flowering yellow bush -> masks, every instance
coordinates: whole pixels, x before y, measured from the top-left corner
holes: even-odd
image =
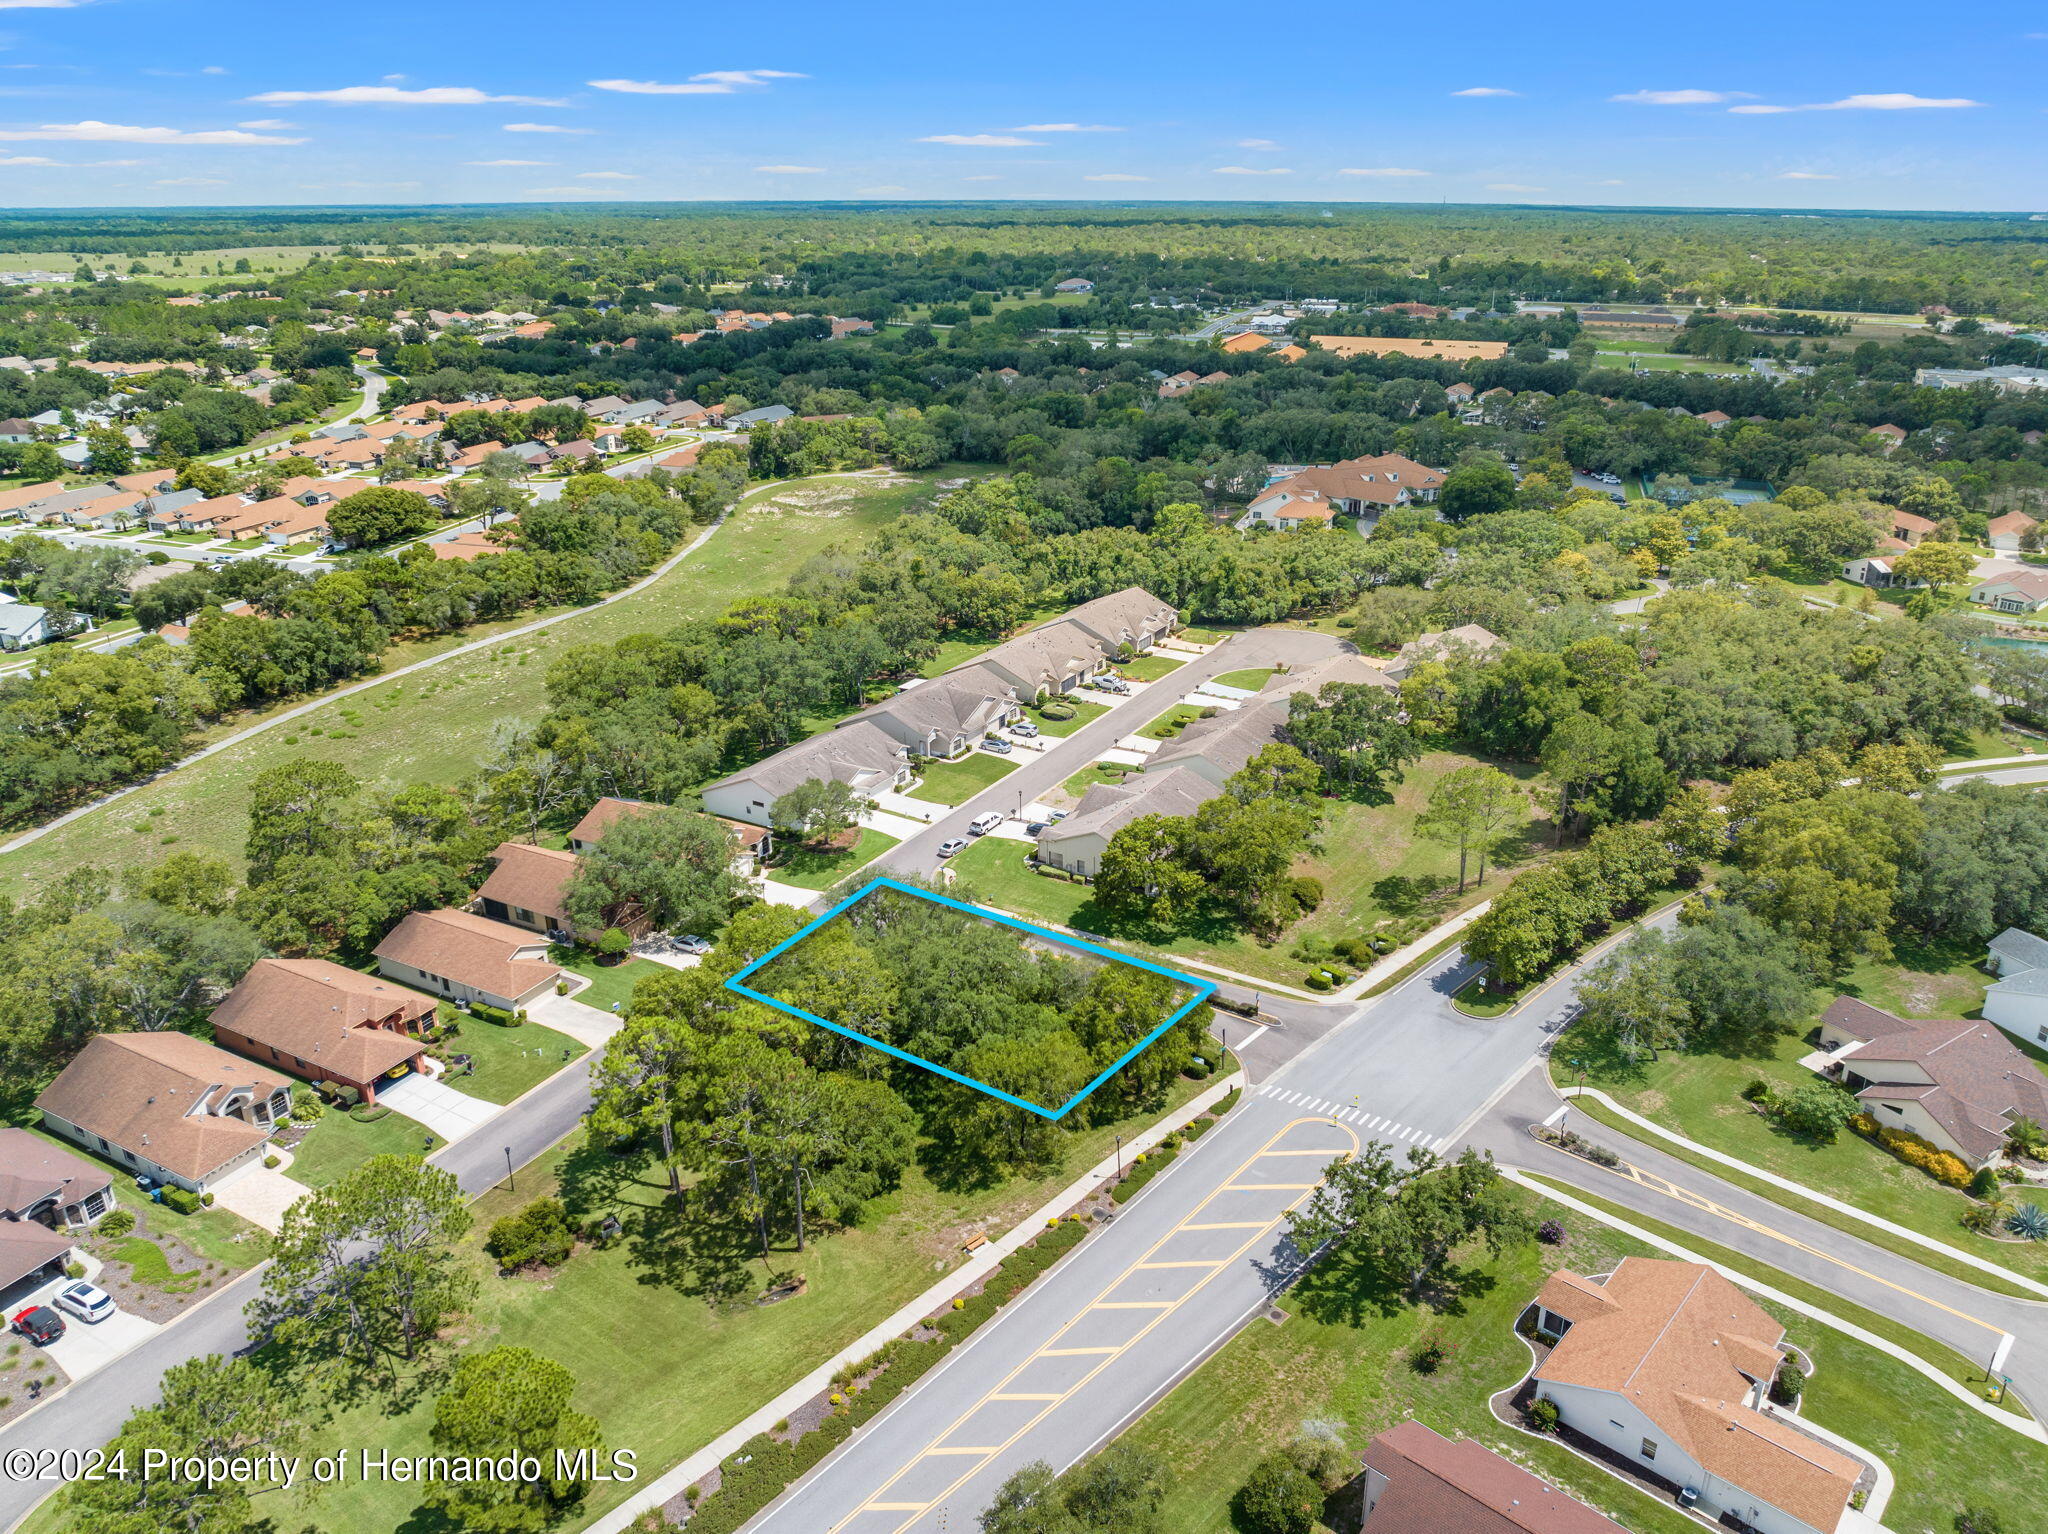
[[[1974,1175],[1972,1169],[1957,1156],[1941,1149],[1922,1137],[1909,1131],[1881,1125],[1868,1113],[1858,1113],[1851,1121],[1851,1127],[1864,1136],[1872,1139],[1897,1158],[1948,1186],[1961,1190],[1968,1188]]]

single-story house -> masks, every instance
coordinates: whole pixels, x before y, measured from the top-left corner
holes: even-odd
[[[451,466],[460,472],[479,467],[494,454],[504,450],[505,444],[494,440],[477,444],[458,453],[450,461]]]
[[[55,637],[55,628],[51,611],[38,605],[12,602],[0,605],[0,652],[13,652],[27,649]]]
[[[483,555],[505,552],[507,545],[490,537],[485,531],[471,530],[458,533],[427,545],[430,553],[438,560],[472,560]]]
[[[569,850],[578,853],[588,851],[598,843],[609,828],[622,818],[667,807],[652,802],[602,796],[568,833]]]
[[[1533,1303],[1536,1329],[1559,1340],[1533,1373],[1535,1395],[1556,1405],[1562,1424],[1627,1462],[1635,1473],[1696,1492],[1699,1509],[1711,1519],[1726,1515],[1760,1534],[1835,1534],[1865,1467],[1768,1408],[1767,1393],[1784,1359],[1783,1326],[1733,1284],[1705,1264],[1628,1256],[1605,1278],[1588,1278],[1564,1269],[1551,1274]]]
[[[1909,546],[1916,545],[1935,535],[1937,531],[1937,524],[1932,520],[1906,511],[1893,509],[1889,514],[1892,535],[1898,538]]]
[[[2023,1117],[2048,1124],[2048,1081],[1996,1026],[1979,1020],[1903,1020],[1854,998],[1840,997],[1821,1016],[1819,1039],[1822,1057],[1808,1059],[1823,1075],[1853,1091],[1879,1125],[1908,1130],[1976,1168],[2001,1158],[2013,1120]]]
[[[1054,292],[1065,294],[1083,294],[1093,292],[1095,285],[1091,279],[1076,277],[1062,280],[1054,285]]]
[[[1894,574],[1891,556],[1887,555],[1875,555],[1846,562],[1841,569],[1844,580],[1878,589],[1912,589],[1924,586],[1925,582]]]
[[[483,916],[543,934],[574,931],[565,909],[566,894],[580,862],[577,853],[506,841],[494,849],[492,871],[477,892],[476,908]]]
[[[1507,355],[1507,342],[1451,339],[1316,335],[1310,338],[1317,347],[1346,359],[1362,356],[1396,356],[1464,362],[1474,360],[1495,361]]]
[[[2037,527],[2036,520],[2021,511],[2011,511],[1990,520],[1988,525],[1989,543],[1994,550],[2006,552],[2021,552],[2024,547],[2023,539]]]
[[[1713,430],[1718,430],[1732,423],[1733,418],[1723,411],[1716,409],[1700,413],[1696,418],[1700,423],[1706,425]]]
[[[1284,700],[1301,691],[1318,697],[1323,687],[1332,683],[1370,686],[1392,691],[1398,687],[1381,666],[1360,655],[1344,653],[1273,675],[1260,690],[1259,699],[1279,698]]]
[[[1443,473],[1392,452],[1304,469],[1261,490],[1235,525],[1240,527],[1298,525],[1311,520],[1327,521],[1335,512],[1374,519],[1391,507],[1435,501],[1444,479]]]
[[[796,413],[788,405],[776,404],[748,410],[726,418],[724,425],[731,429],[746,430],[759,425],[771,425],[790,418]]]
[[[75,1156],[21,1127],[0,1127],[0,1231],[9,1223],[38,1223],[46,1227],[90,1225],[114,1207],[111,1175],[103,1168]],[[0,1286],[10,1281],[0,1275]]]
[[[285,1077],[186,1033],[168,1031],[95,1035],[35,1100],[46,1129],[158,1182],[202,1193],[230,1174],[260,1160],[271,1137],[290,1110],[290,1083]]]
[[[44,503],[64,492],[65,486],[61,480],[19,487],[0,493],[0,516],[34,517]]]
[[[1165,639],[1182,626],[1178,609],[1140,587],[1133,586],[1084,602],[1068,611],[1062,621],[1074,623],[1097,637],[1114,654],[1126,648],[1135,655]]]
[[[18,418],[10,418],[5,420],[0,420],[0,442],[19,445],[33,442],[36,438],[36,428],[28,421]]]
[[[110,528],[129,526],[144,519],[150,505],[148,497],[137,491],[117,490],[106,494],[101,486],[103,493],[84,503],[68,507],[61,513],[63,521],[72,526]]]
[[[773,806],[783,795],[803,783],[818,780],[843,782],[864,798],[909,786],[915,773],[908,747],[879,726],[869,721],[857,721],[793,745],[708,786],[701,792],[705,810],[719,817],[758,826],[773,826]]]
[[[379,1080],[402,1076],[420,1068],[424,1049],[419,1034],[436,1013],[435,999],[323,959],[260,959],[210,1015],[216,1041],[226,1048],[310,1081],[329,1082],[352,1089],[363,1103],[374,1103]]]
[[[2034,613],[2048,605],[2048,570],[2026,569],[2007,574],[1988,577],[1975,584],[1970,593],[1970,601],[2010,613]]]
[[[1893,453],[1909,434],[1905,429],[1893,424],[1886,423],[1870,428],[1867,434],[1880,439],[1883,452]]]
[[[507,1010],[520,1009],[551,988],[562,972],[546,959],[547,943],[543,938],[466,911],[442,909],[409,914],[374,950],[382,975],[460,1002],[479,1002]]]
[[[975,665],[990,671],[1017,691],[1018,698],[1031,702],[1039,696],[1067,693],[1110,668],[1111,651],[1097,635],[1081,625],[1062,617],[1013,637],[976,658]]]
[[[1483,659],[1507,647],[1507,642],[1479,624],[1466,624],[1447,631],[1427,633],[1403,645],[1392,660],[1383,668],[1384,677],[1395,682],[1402,680],[1419,665],[1432,661],[1448,659],[1454,655],[1468,655]]]
[[[1088,789],[1076,811],[1063,821],[1048,826],[1036,839],[1036,860],[1088,878],[1099,872],[1106,847],[1119,829],[1147,815],[1186,816],[1223,792],[1220,785],[1201,773],[1181,768],[1135,774],[1121,783],[1096,783]]]
[[[1364,1451],[1363,1534],[1628,1534],[1621,1525],[1472,1439],[1448,1440],[1412,1417],[1375,1436]]]
[[[2035,1045],[2048,1043],[2048,941],[2020,928],[2008,928],[1990,941],[1987,966],[1997,978],[1987,987],[1983,1007],[1984,1017],[2015,1036]]]
[[[864,721],[880,728],[906,746],[915,757],[955,757],[973,748],[990,732],[1022,716],[1016,689],[987,667],[969,664],[939,677],[917,683],[841,722],[841,728]]]

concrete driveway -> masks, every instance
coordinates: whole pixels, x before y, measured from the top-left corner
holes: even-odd
[[[537,998],[527,1006],[530,1020],[568,1035],[592,1049],[600,1048],[620,1028],[620,1018],[605,1010],[577,1000],[572,996],[557,996],[550,993]],[[642,955],[678,968],[693,966],[696,960],[681,961],[687,956],[648,955]]]
[[[65,1335],[43,1349],[74,1382],[110,1364],[149,1340],[162,1325],[123,1309],[97,1323],[87,1323],[60,1309],[66,1328]],[[24,1304],[52,1304],[56,1292],[73,1281],[67,1278],[50,1283]]]
[[[284,1168],[270,1169],[257,1164],[245,1169],[214,1188],[216,1203],[272,1234],[280,1231],[285,1211],[311,1189],[289,1176]]]
[[[431,1077],[416,1073],[379,1088],[376,1102],[420,1123],[446,1140],[454,1141],[471,1132],[500,1111],[500,1106],[460,1092]]]

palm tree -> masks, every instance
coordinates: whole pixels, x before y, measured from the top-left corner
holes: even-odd
[[[2006,1146],[2010,1153],[2035,1160],[2048,1159],[2048,1131],[2037,1121],[2025,1116],[2019,1116],[2014,1119],[2009,1127]]]

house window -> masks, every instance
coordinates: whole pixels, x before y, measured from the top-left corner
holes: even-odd
[[[1656,1456],[1658,1446],[1655,1440],[1644,1438],[1641,1442],[1639,1453],[1641,1457],[1647,1461],[1654,1461]]]
[[[1896,1115],[1903,1115],[1903,1110],[1901,1106],[1891,1103],[1886,1103],[1882,1105],[1886,1111],[1890,1112]]]

